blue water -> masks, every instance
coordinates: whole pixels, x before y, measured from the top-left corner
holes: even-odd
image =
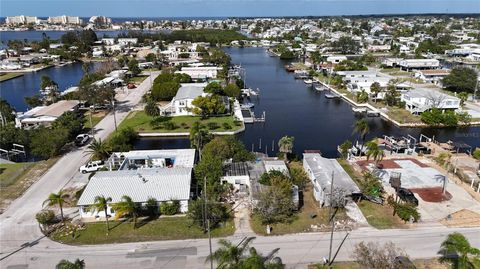
[[[23,76],[8,80],[0,83],[0,97],[6,100],[18,111],[27,111],[27,106],[24,101],[24,97],[29,96],[38,95],[40,86],[41,76],[47,75],[58,84],[61,91],[63,91],[72,86],[76,86],[84,74],[81,63],[75,63],[61,67],[53,67],[36,72],[25,73]],[[98,63],[92,63],[91,70],[95,69]]]
[[[246,130],[237,136],[244,142],[247,149],[263,152],[267,151],[270,156],[276,155],[278,148],[277,142],[283,135],[295,136],[294,152],[299,155],[305,150],[320,150],[325,157],[337,157],[336,147],[347,139],[356,140],[357,136],[353,134],[353,126],[357,118],[353,113],[350,105],[341,100],[326,99],[323,92],[318,92],[306,86],[302,80],[295,80],[292,73],[287,73],[284,68],[285,62],[276,57],[269,57],[263,48],[230,48],[225,50],[231,55],[233,64],[240,64],[246,69],[248,87],[261,89],[261,94],[258,99],[252,98],[251,102],[255,103],[255,112],[258,117],[262,112],[266,111],[266,123],[246,124]],[[430,128],[399,128],[380,118],[368,118],[370,130],[367,140],[385,135],[402,136],[409,134],[417,138],[422,133],[443,142],[448,140],[457,141],[463,141],[474,147],[480,147],[480,127],[458,128],[444,128],[440,129]],[[181,139],[147,138],[138,141],[135,147],[141,149],[179,148],[189,147],[189,139]],[[272,142],[274,148],[272,152]]]

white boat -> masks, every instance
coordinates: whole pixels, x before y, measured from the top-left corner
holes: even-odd
[[[313,82],[313,80],[309,79],[304,80],[304,83],[307,84],[312,84]]]
[[[320,91],[324,91],[324,89],[321,85],[317,85],[316,87],[315,85],[315,90]]]
[[[367,109],[365,108],[360,108],[352,107],[352,111],[355,113],[357,113],[362,114],[367,112]]]
[[[250,109],[254,107],[255,105],[252,103],[246,102],[248,103],[245,103],[241,104],[241,108],[244,109]]]

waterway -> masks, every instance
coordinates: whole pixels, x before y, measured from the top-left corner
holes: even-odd
[[[82,67],[82,63],[74,63],[59,67],[51,67],[35,72],[30,72],[26,73],[22,76],[2,82],[0,84],[0,97],[7,101],[18,111],[27,111],[27,106],[24,101],[24,97],[38,95],[40,86],[41,78],[44,74],[48,76],[59,85],[59,89],[63,91],[70,87],[78,85],[78,83],[84,74]],[[91,63],[91,70],[94,70],[100,63]]]
[[[246,126],[246,130],[237,136],[244,142],[247,149],[263,152],[267,151],[270,156],[276,155],[278,147],[277,143],[282,136],[287,135],[295,137],[294,152],[299,155],[305,150],[320,150],[325,157],[337,157],[336,147],[347,139],[356,140],[357,136],[352,133],[354,122],[358,119],[353,113],[349,104],[342,100],[325,99],[323,92],[318,92],[308,87],[300,80],[295,80],[293,74],[285,72],[284,65],[288,63],[276,57],[269,57],[264,48],[229,48],[225,50],[231,55],[233,64],[240,64],[246,69],[248,86],[255,89],[259,88],[261,92],[259,99],[251,98],[251,102],[255,103],[255,112],[259,117],[262,112],[266,111],[266,122]],[[472,146],[480,147],[480,128],[478,127],[436,129],[432,128],[399,128],[391,123],[380,118],[367,118],[371,130],[367,137],[369,139],[385,135],[402,136],[409,134],[417,138],[422,133],[429,136],[433,136],[440,141],[462,141]],[[135,146],[138,149],[180,148],[189,146],[189,139],[157,138],[145,138],[139,140]]]

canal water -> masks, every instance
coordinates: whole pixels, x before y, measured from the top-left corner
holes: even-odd
[[[246,125],[246,130],[237,136],[244,142],[247,149],[262,152],[266,152],[271,156],[276,155],[278,148],[278,141],[282,136],[287,135],[295,137],[294,152],[299,155],[305,150],[320,150],[325,157],[337,157],[336,147],[347,139],[356,140],[357,136],[352,133],[354,123],[357,119],[351,110],[351,106],[342,100],[325,99],[324,94],[306,86],[302,80],[295,80],[292,73],[287,73],[284,68],[285,62],[276,57],[270,57],[263,48],[229,48],[225,51],[231,55],[233,64],[240,64],[245,68],[247,73],[246,84],[253,89],[260,88],[260,97],[250,99],[255,105],[254,111],[258,117],[265,111],[266,115],[266,122]],[[417,138],[422,133],[428,136],[433,136],[440,141],[463,141],[472,146],[480,147],[480,127],[433,129],[435,128],[399,128],[380,118],[367,118],[371,130],[367,137],[369,139],[385,135],[402,136],[409,134]],[[138,149],[180,148],[189,146],[189,139],[159,138],[145,138],[139,140],[135,146]]]
[[[27,110],[27,106],[24,101],[24,97],[38,95],[40,87],[41,78],[44,74],[48,76],[59,85],[59,89],[63,91],[70,87],[78,85],[78,83],[84,74],[82,67],[82,63],[78,62],[59,67],[52,67],[35,72],[29,72],[20,77],[1,82],[0,83],[0,97],[9,102],[17,111],[22,112]],[[91,67],[90,70],[94,70],[100,63],[91,63]]]

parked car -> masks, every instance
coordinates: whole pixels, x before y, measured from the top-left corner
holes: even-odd
[[[85,174],[85,173],[89,173],[98,171],[100,169],[105,167],[103,161],[93,161],[84,165],[79,168],[79,171]]]
[[[132,83],[128,83],[127,88],[130,89],[135,89],[136,87],[136,85]]]
[[[414,196],[413,192],[408,189],[403,188],[399,188],[399,189],[397,192],[397,194],[401,200],[407,202],[405,203],[410,203],[415,205],[418,206],[418,199]]]
[[[90,139],[90,135],[86,134],[79,134],[75,139],[75,145],[79,146],[83,146],[83,145],[87,144]]]

